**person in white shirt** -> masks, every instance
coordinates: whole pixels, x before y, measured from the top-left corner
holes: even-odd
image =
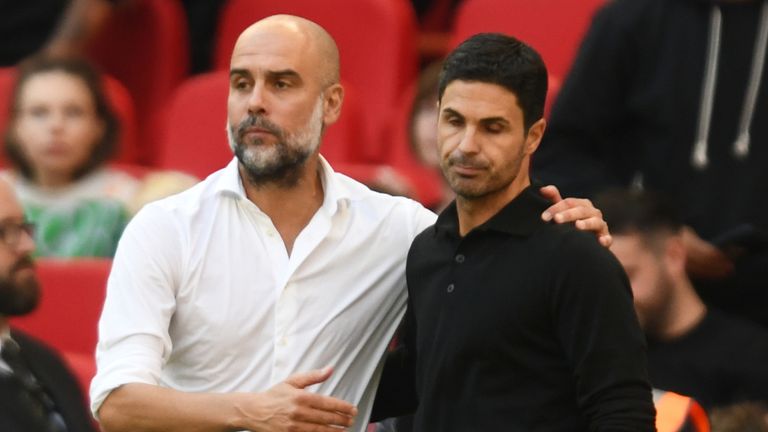
[[[318,153],[323,129],[337,120],[345,93],[339,82],[338,49],[329,34],[316,24],[299,17],[279,15],[257,22],[242,33],[232,53],[227,128],[235,159],[189,191],[145,206],[129,224],[117,249],[99,328],[97,355],[98,372],[91,385],[92,410],[105,431],[222,431],[227,430],[364,431],[380,374],[384,352],[403,314],[406,301],[404,273],[406,255],[413,237],[435,221],[435,215],[412,200],[373,192],[361,184],[334,171]],[[610,241],[605,222],[587,200],[566,199],[549,208],[548,216],[559,222],[578,219],[577,226],[597,232],[603,243]],[[556,189],[548,190],[554,201],[560,199]]]

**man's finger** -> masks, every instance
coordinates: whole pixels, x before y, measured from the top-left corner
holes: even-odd
[[[337,412],[332,412],[309,407],[305,407],[295,413],[294,419],[300,422],[329,426],[334,426],[349,427],[353,425],[354,421],[354,416],[347,415]]]
[[[308,393],[302,396],[304,404],[315,409],[330,412],[338,413],[342,415],[353,417],[357,414],[357,408],[348,402],[337,398],[310,393]]]
[[[585,217],[595,215],[600,212],[592,205],[591,201],[585,199],[567,198],[552,205],[542,213],[542,220],[549,221],[554,219],[560,224],[562,216],[558,217],[557,215],[572,209],[583,209]],[[573,219],[562,220],[565,221],[572,221]]]
[[[557,187],[553,185],[548,185],[540,188],[540,193],[552,202],[555,203],[562,201],[562,197]]]
[[[327,367],[322,369],[296,373],[288,377],[284,382],[296,388],[302,389],[309,386],[323,382],[329,378],[333,371],[331,367]]]
[[[597,209],[580,206],[561,211],[555,214],[553,218],[556,223],[564,223],[575,222],[581,220],[585,220],[596,219],[602,222],[602,215]]]

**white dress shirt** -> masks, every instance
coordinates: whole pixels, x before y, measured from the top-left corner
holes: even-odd
[[[245,196],[236,158],[225,167],[188,191],[145,206],[128,225],[118,247],[109,279],[106,299],[99,325],[99,341],[96,354],[98,371],[91,385],[92,410],[95,414],[110,391],[126,383],[156,384],[188,392],[257,392],[266,390],[295,372],[334,366],[332,377],[310,390],[343,399],[358,406],[359,413],[353,430],[364,431],[380,375],[383,356],[404,312],[406,296],[404,272],[407,252],[414,237],[435,221],[435,215],[414,201],[375,192],[332,169],[323,159],[321,164],[324,201],[307,226],[298,234],[290,257],[270,218]]]

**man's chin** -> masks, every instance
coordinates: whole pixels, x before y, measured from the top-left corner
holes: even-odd
[[[38,305],[40,298],[40,290],[36,279],[32,278],[23,281],[19,281],[15,288],[16,293],[4,293],[0,298],[0,315],[11,316],[20,316],[25,315],[33,311]]]

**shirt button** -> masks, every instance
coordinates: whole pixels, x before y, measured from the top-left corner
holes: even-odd
[[[447,291],[448,293],[452,293],[453,292],[455,288],[454,284],[449,284],[447,287]]]
[[[455,256],[455,261],[460,264],[464,262],[465,261],[465,257],[463,254],[459,254]]]

